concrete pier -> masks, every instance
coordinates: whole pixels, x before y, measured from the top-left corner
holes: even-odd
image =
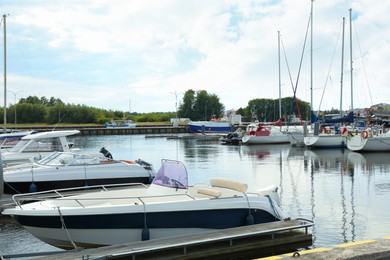
[[[372,239],[359,241],[336,245],[334,247],[322,248],[315,248],[315,249],[299,251],[281,255],[262,258],[257,258],[257,260],[280,260],[293,259],[328,260],[361,260],[366,259],[375,260],[390,259],[390,236],[374,240]]]

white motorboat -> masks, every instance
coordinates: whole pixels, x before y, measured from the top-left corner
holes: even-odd
[[[163,160],[162,166],[150,186],[144,185],[140,186],[136,185],[120,188],[107,186],[101,187],[96,191],[85,191],[81,193],[70,195],[71,190],[59,190],[48,192],[13,195],[15,207],[5,209],[1,214],[12,216],[29,232],[41,240],[54,246],[62,248],[93,247],[192,234],[208,231],[283,220],[277,187],[273,186],[248,193],[246,184],[236,181],[220,178],[212,178],[209,185],[188,186],[187,170],[183,164],[177,161]]]
[[[377,152],[390,151],[390,132],[385,132],[381,126],[380,128],[369,128],[353,136],[347,137],[347,149],[354,151],[362,151]]]
[[[4,193],[9,194],[14,194],[67,188],[96,185],[127,183],[142,183],[149,184],[153,179],[155,172],[151,164],[140,160],[134,161],[109,159],[100,153],[82,153],[60,152],[55,152],[36,162],[18,165],[4,168]]]
[[[65,152],[70,152],[74,151],[73,144],[68,142],[67,137],[68,136],[77,134],[81,131],[75,130],[66,130],[62,131],[51,131],[32,134],[24,136],[15,146],[11,148],[7,151],[2,153],[3,166],[10,166],[28,162],[34,158],[37,160],[40,159],[49,154],[56,151]]]

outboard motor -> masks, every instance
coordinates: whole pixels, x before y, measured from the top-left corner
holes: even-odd
[[[109,151],[104,148],[106,147],[102,147],[99,152],[101,153],[107,158],[113,159],[113,157]]]

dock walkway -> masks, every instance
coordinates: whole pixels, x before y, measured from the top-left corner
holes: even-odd
[[[231,258],[252,259],[256,257],[260,257],[290,252],[303,247],[308,247],[312,245],[312,234],[307,230],[315,224],[309,220],[301,219],[295,219],[262,224],[253,225],[235,228],[206,232],[198,234],[146,241],[88,249],[57,252],[57,254],[53,254],[39,259],[63,259],[158,259],[216,259]],[[1,256],[5,259],[16,257],[15,256]]]

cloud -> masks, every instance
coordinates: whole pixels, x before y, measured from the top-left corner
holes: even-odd
[[[252,98],[279,98],[277,32],[281,31],[283,46],[281,57],[282,96],[292,96],[292,87],[290,81],[296,82],[307,27],[309,22],[311,1],[241,1],[235,0],[212,2],[202,0],[190,1],[169,0],[165,1],[99,1],[57,1],[42,0],[21,2],[9,1],[2,8],[11,14],[7,18],[7,54],[9,79],[8,89],[19,92],[18,97],[34,95],[59,98],[67,103],[78,103],[108,109],[128,110],[130,99],[133,112],[175,111],[175,97],[172,92],[184,93],[187,89],[202,90],[218,95],[227,109],[245,107]],[[382,102],[388,102],[390,95],[387,85],[386,68],[389,39],[389,18],[385,12],[390,3],[384,2],[331,0],[333,1],[314,1],[313,33],[313,100],[315,110],[321,105],[321,109],[338,108],[340,103],[341,43],[340,37],[342,16],[346,16],[343,104],[343,109],[348,109],[350,105],[349,31],[348,9],[352,8],[353,15],[354,107],[363,107]],[[310,42],[307,41],[299,79],[297,93],[298,97],[310,103]],[[371,101],[366,93],[371,90]]]

